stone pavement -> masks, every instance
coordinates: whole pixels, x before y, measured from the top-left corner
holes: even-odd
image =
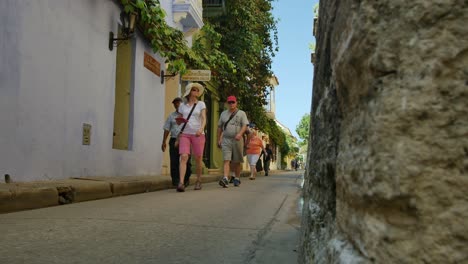
[[[30,209],[34,209],[65,204],[87,201],[126,195],[149,192],[168,189],[172,187],[171,179],[169,175],[160,176],[128,176],[106,177],[81,177],[59,180],[27,182],[11,183],[0,183],[0,213],[6,213]],[[205,183],[218,181],[223,176],[219,174],[213,175],[202,175],[202,182]],[[193,175],[190,180],[190,185],[194,185],[197,176]],[[249,172],[244,170],[240,177],[249,177]]]

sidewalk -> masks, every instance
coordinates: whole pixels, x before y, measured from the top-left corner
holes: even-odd
[[[160,176],[132,176],[110,177],[80,177],[60,180],[12,183],[0,183],[0,213],[6,213],[66,204],[108,198],[125,195],[135,194],[170,189],[172,185],[170,176],[166,175]],[[223,176],[219,174],[214,175],[208,174],[202,176],[202,183],[216,182]],[[195,184],[196,175],[192,175],[190,182],[191,187]],[[249,177],[249,172],[244,170],[240,177]]]

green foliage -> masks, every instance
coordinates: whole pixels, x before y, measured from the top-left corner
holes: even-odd
[[[318,17],[319,13],[319,3],[316,3],[314,7],[314,11],[313,9],[315,17]]]
[[[297,125],[296,130],[297,133],[301,139],[303,141],[301,145],[307,144],[308,140],[309,140],[310,128],[310,114],[305,114],[301,119],[299,124]]]
[[[274,120],[267,117],[264,107],[268,94],[273,87],[270,82],[273,75],[271,69],[272,59],[278,50],[276,22],[272,14],[272,0],[231,0],[226,2],[227,13],[206,19],[205,26],[202,30],[206,43],[201,39],[196,41],[193,47],[210,67],[212,71],[213,81],[220,85],[218,92],[221,98],[225,98],[229,95],[235,95],[240,101],[240,108],[247,112],[250,121],[255,123],[258,128],[269,135],[271,141],[280,147],[280,152],[284,158],[289,152],[290,148],[286,141],[286,137],[282,129],[277,126]],[[202,55],[203,50],[209,50],[209,55]],[[199,48],[202,44],[206,47]]]
[[[313,52],[315,51],[316,47],[316,43],[309,43],[309,50]]]
[[[220,71],[224,71],[228,73],[235,74],[236,70],[234,62],[230,60],[224,52],[220,50],[220,43],[222,35],[215,31],[213,27],[210,23],[205,23],[199,34],[195,37],[193,42],[192,49],[197,57],[201,58],[202,63],[208,67],[211,71],[213,76],[213,80],[216,81],[219,79],[218,76]],[[196,67],[198,65],[191,65]]]
[[[202,62],[201,58],[189,48],[182,32],[167,25],[164,19],[166,15],[164,10],[162,9],[158,0],[120,0],[124,7],[126,13],[135,12],[139,15],[138,25],[143,32],[146,38],[148,38],[152,46],[153,52],[158,53],[170,62],[169,69],[170,72],[179,72],[182,74],[186,72],[188,64],[200,66],[200,68],[206,69],[209,67]]]
[[[263,131],[276,129],[268,128],[269,124],[263,107],[266,103],[266,98],[271,88],[270,79],[273,74],[271,70],[272,58],[277,50],[277,37],[276,22],[272,15],[272,0],[231,0],[226,2],[226,13],[216,17],[210,17],[205,22],[214,31],[220,34],[220,38],[214,41],[216,48],[227,56],[224,65],[218,63],[216,68],[211,66],[214,81],[219,84],[219,94],[223,99],[232,94],[238,97],[240,104],[240,108],[246,111],[250,118]]]
[[[219,94],[221,98],[225,98],[229,95],[236,95],[240,102],[240,108],[247,112],[250,120],[256,123],[257,127],[269,135],[271,139],[280,149],[282,155],[286,156],[290,148],[286,141],[285,133],[277,126],[275,122],[267,117],[264,107],[266,103],[266,98],[271,88],[270,80],[273,74],[271,70],[272,58],[277,50],[277,35],[276,22],[272,14],[272,0],[234,0],[226,1],[227,12],[220,16],[208,19],[200,32],[194,39],[191,50],[188,46],[182,32],[167,25],[164,19],[166,15],[158,0],[120,0],[126,12],[136,12],[139,16],[139,27],[150,41],[153,51],[158,53],[170,62],[169,71],[174,72],[185,73],[188,67],[200,69],[210,69],[212,73],[212,81],[219,85]]]
[[[290,149],[288,153],[289,156],[296,156],[299,152],[299,148],[298,146],[295,138],[291,136],[287,136],[286,138],[286,142]]]

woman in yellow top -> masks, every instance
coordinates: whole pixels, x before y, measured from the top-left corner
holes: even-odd
[[[255,180],[256,174],[257,173],[256,168],[256,164],[264,148],[262,140],[258,137],[257,132],[256,130],[252,129],[250,134],[249,134],[246,146],[247,161],[249,162],[251,174],[249,178],[251,180]]]

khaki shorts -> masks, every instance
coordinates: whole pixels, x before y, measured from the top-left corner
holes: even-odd
[[[238,141],[233,138],[223,138],[221,146],[223,155],[223,160],[229,160],[236,163],[243,163],[244,160],[243,155],[243,150],[244,144],[243,139],[242,139]]]

